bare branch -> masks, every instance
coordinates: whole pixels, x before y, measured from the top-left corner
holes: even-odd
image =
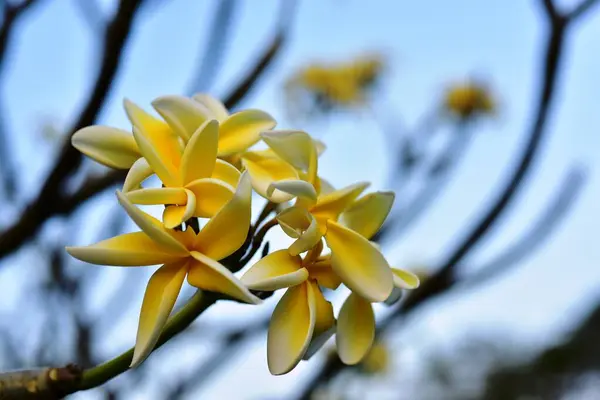
[[[217,9],[213,18],[212,24],[208,41],[205,49],[198,63],[197,69],[192,76],[188,91],[188,96],[197,92],[206,91],[209,86],[214,80],[217,72],[220,68],[223,61],[224,51],[229,40],[231,31],[233,14],[237,4],[237,0],[221,0],[217,5]]]
[[[528,232],[491,260],[476,270],[475,275],[467,278],[459,287],[480,285],[501,273],[505,273],[507,269],[519,264],[525,258],[533,254],[556,230],[560,224],[564,220],[578,198],[585,184],[587,178],[583,169],[578,167],[573,167],[566,175],[561,185],[554,196]]]
[[[584,0],[568,14],[566,18],[570,21],[574,21],[579,19],[583,15],[587,14],[593,7],[599,4],[598,0]]]
[[[62,206],[60,202],[64,182],[79,165],[82,158],[81,154],[67,140],[59,157],[42,187],[36,198],[24,211],[20,219],[0,235],[0,258],[18,249],[28,238],[32,236],[43,222],[55,214]],[[104,103],[116,75],[123,50],[131,29],[136,12],[142,0],[124,0],[119,3],[119,7],[116,15],[106,30],[101,68],[99,72],[92,92],[77,120],[69,131],[72,133],[83,127],[90,125],[94,123]]]

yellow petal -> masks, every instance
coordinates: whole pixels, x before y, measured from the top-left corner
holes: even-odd
[[[143,181],[149,177],[154,174],[154,172],[148,163],[145,158],[142,157],[136,160],[129,170],[125,179],[122,191],[125,193],[135,189],[138,189]]]
[[[181,96],[163,96],[153,100],[152,105],[155,109],[164,119],[174,132],[187,142],[195,131],[207,120],[211,117],[210,112],[203,106],[199,103],[189,98]]]
[[[318,219],[324,222],[329,219],[336,220],[341,213],[349,207],[354,201],[370,184],[366,182],[361,182],[330,193],[319,197],[316,205],[311,209],[311,213]]]
[[[142,363],[152,351],[171,312],[178,296],[187,271],[187,260],[182,262],[169,265],[165,265],[158,269],[152,276],[147,286],[142,305],[135,347],[132,361],[130,366],[135,367]]]
[[[187,189],[194,193],[196,201],[196,207],[193,215],[198,217],[207,218],[213,217],[223,206],[233,198],[235,191],[234,187],[222,181],[211,178],[204,178],[193,181],[185,186]]]
[[[131,203],[129,199],[122,193],[117,191],[117,197],[119,202],[136,225],[158,244],[168,249],[174,254],[185,255],[189,254],[187,248],[179,241],[165,228],[161,222],[148,214],[142,211]]]
[[[299,363],[306,351],[312,338],[316,319],[316,308],[313,290],[309,284],[304,283],[288,289],[277,305],[273,313],[269,327],[268,334],[267,353],[269,370],[274,375],[280,375],[289,372]]]
[[[225,182],[233,187],[237,186],[241,174],[239,170],[234,166],[228,162],[217,158],[216,162],[215,167],[212,173],[211,177]]]
[[[252,190],[248,174],[244,172],[241,177],[235,193],[232,199],[220,209],[216,215],[209,220],[196,237],[195,245],[195,249],[213,259],[219,260],[231,254],[242,246],[249,232],[251,213],[251,200]]]
[[[353,293],[345,301],[340,311],[338,318],[336,338],[336,345],[341,360],[348,365],[354,365],[361,361],[371,348],[375,334],[375,317],[371,305],[368,301]]]
[[[276,131],[263,132],[260,136],[271,149],[284,160],[292,165],[296,168],[305,171],[309,170],[311,158],[316,151],[315,143],[308,133],[302,131],[278,130]]]
[[[316,314],[315,326],[313,336],[309,347],[303,357],[304,360],[308,360],[332,337],[335,332],[335,321],[332,304],[326,300],[321,291],[318,285],[313,279],[308,282],[311,286],[314,294]]]
[[[342,213],[341,218],[342,224],[369,239],[379,230],[387,217],[392,207],[395,196],[393,192],[376,192],[367,195],[358,200],[350,206],[347,210]]]
[[[303,180],[282,180],[271,183],[267,189],[267,196],[271,197],[276,190],[286,193],[298,198],[302,202],[302,206],[306,208],[312,207],[317,202],[317,194],[313,185]]]
[[[260,139],[260,133],[267,130],[271,129],[276,125],[276,121],[268,114],[260,110],[248,109],[233,114],[221,124],[219,132],[219,156],[225,156],[246,150]]]
[[[187,204],[187,196],[184,188],[170,188],[164,187],[162,188],[147,188],[135,190],[126,193],[127,198],[134,204],[147,205],[162,205],[160,204],[169,205],[171,204],[176,205],[183,205]]]
[[[297,285],[305,281],[308,277],[308,271],[302,267],[302,259],[298,256],[291,256],[286,249],[273,252],[260,260],[249,269],[241,278],[241,282],[250,289],[255,290],[259,290],[272,291]]]
[[[163,222],[166,228],[173,229],[189,219],[193,216],[196,209],[196,197],[192,191],[183,188],[183,190],[186,196],[186,201],[184,206],[174,205],[168,206],[164,208],[163,215]]]
[[[269,197],[267,194],[268,187],[274,182],[282,180],[293,179],[299,179],[298,173],[291,165],[280,159],[272,156],[270,157],[261,152],[249,152],[244,154],[242,161],[243,165],[247,170],[251,177],[253,187],[256,192],[263,197],[276,203],[282,203],[290,200],[294,197],[289,194],[276,190]]]
[[[165,122],[151,115],[129,100],[125,99],[124,106],[126,113],[130,121],[148,141],[163,163],[178,168],[180,164],[181,157],[183,149],[178,137]]]
[[[126,131],[114,128],[102,126],[90,126],[76,131],[71,138],[72,145],[83,154],[108,167],[119,169],[127,169],[131,167],[136,160],[141,156],[137,145],[132,135]]]
[[[323,178],[318,178],[318,182],[319,188],[320,188],[319,193],[321,196],[329,194],[335,191],[335,187],[329,182]]]
[[[213,118],[217,119],[220,122],[222,122],[230,116],[228,111],[222,102],[206,93],[198,93],[192,96],[193,99],[201,104],[208,110],[211,112]]]
[[[193,180],[210,177],[214,170],[216,161],[219,132],[218,122],[215,120],[207,120],[195,131],[186,146],[183,154],[181,166],[182,181],[185,185]]]
[[[323,141],[316,139],[313,138],[317,152],[317,155],[320,156],[324,153],[327,147]]]
[[[335,324],[335,321],[332,304],[325,299],[316,281],[312,280],[309,280],[309,285],[311,285],[315,297],[316,315],[314,336],[317,336],[331,329]]]
[[[312,249],[321,240],[322,236],[316,221],[310,213],[303,208],[295,207],[291,207],[278,214],[277,221],[284,231],[289,236],[298,239],[287,249],[291,255],[297,255]]]
[[[366,299],[373,302],[385,301],[389,296],[393,288],[393,275],[390,267],[383,255],[366,239],[357,233],[331,220],[327,224],[327,232],[325,239],[332,253],[331,260],[333,269],[345,285],[353,291]]]
[[[260,304],[262,301],[251,293],[228,269],[208,256],[192,250],[191,255],[197,262],[191,262],[188,277],[188,281],[191,285],[203,290],[225,294],[231,297],[247,303],[256,304]]]
[[[155,242],[143,232],[135,232],[120,235],[104,240],[92,245],[79,247],[66,247],[66,251],[76,259],[93,264],[101,265],[122,266],[143,266],[174,262],[184,257],[178,253],[173,253],[169,247],[162,246]]]
[[[419,287],[420,283],[418,276],[408,271],[396,268],[392,268],[394,283],[395,286],[402,289],[415,289]]]
[[[155,173],[166,186],[179,186],[179,177],[178,170],[169,162],[162,159],[156,148],[152,146],[152,144],[141,132],[137,127],[133,127],[133,134],[141,153]]]
[[[316,280],[318,284],[329,289],[334,290],[338,288],[341,283],[341,279],[333,270],[330,259],[324,259],[316,262],[304,265],[309,272],[310,278]]]

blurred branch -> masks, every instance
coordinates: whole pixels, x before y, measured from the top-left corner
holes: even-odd
[[[587,372],[600,372],[600,343],[597,338],[600,331],[600,303],[596,303],[595,307],[573,332],[562,342],[548,347],[533,359],[522,364],[503,367],[491,373],[487,379],[485,392],[481,398],[487,400],[497,400],[520,397],[552,399],[559,399],[577,383],[577,379]]]
[[[24,0],[17,4],[7,2],[3,2],[3,22],[0,28],[0,80],[2,79],[6,66],[7,49],[8,49],[16,24],[22,16],[36,4],[40,0]],[[2,120],[0,123],[0,172],[1,182],[5,196],[9,199],[13,198],[16,187],[15,169],[13,165],[11,148],[6,129],[6,111],[2,99],[0,99],[0,115],[2,115]]]
[[[175,399],[182,398],[187,394],[192,392],[197,396],[200,387],[209,382],[210,378],[239,352],[247,340],[268,328],[270,316],[265,319],[261,319],[251,324],[229,332],[220,339],[221,343],[221,348],[213,352],[207,359],[202,362],[190,373],[186,377],[175,384],[165,397],[169,399]]]
[[[531,229],[507,248],[484,265],[478,268],[473,276],[466,278],[460,287],[480,285],[501,273],[505,273],[509,267],[517,265],[525,258],[531,255],[554,233],[562,221],[566,218],[568,211],[572,209],[584,186],[587,178],[584,170],[579,167],[572,167],[566,175],[560,187],[556,192],[552,200],[538,218]]]
[[[60,195],[65,181],[81,162],[82,156],[67,139],[59,156],[36,198],[23,212],[20,219],[0,235],[0,258],[18,249],[29,237],[33,236],[43,222],[55,214],[63,206],[59,203],[62,197]],[[94,123],[103,106],[113,82],[132,26],[134,17],[142,0],[124,0],[119,3],[119,7],[115,16],[107,28],[104,42],[102,62],[94,87],[86,104],[79,117],[70,130],[71,134],[79,129]]]
[[[230,109],[236,106],[248,93],[259,79],[263,76],[265,72],[271,65],[285,43],[287,39],[287,33],[293,17],[297,0],[282,0],[281,2],[277,32],[270,44],[263,53],[254,66],[248,72],[244,79],[241,80],[226,98],[224,102],[225,106]]]
[[[59,178],[73,169],[75,165],[69,167],[68,160],[75,159],[74,164],[80,164],[81,156],[67,142],[60,159],[67,162],[60,161],[56,165],[37,198],[22,214],[20,219],[10,227],[0,234],[0,259],[18,249],[32,236],[36,233],[40,225],[52,216],[60,214],[65,215],[70,213],[82,203],[101,191],[123,180],[125,175],[124,171],[112,171],[101,177],[89,181],[74,194],[63,196],[53,184]],[[234,90],[224,100],[224,104],[229,108],[233,108],[245,97],[264,74],[272,63],[282,47],[286,24],[282,25],[271,44],[256,64]],[[91,118],[86,111],[75,126],[79,127],[91,124],[96,114]],[[97,104],[98,100],[93,97],[89,102]],[[109,56],[105,54],[105,58],[112,59],[114,55]],[[120,3],[131,3],[131,0]],[[288,5],[294,2],[283,2]],[[104,79],[99,79],[97,85]],[[291,8],[284,6],[284,10]],[[90,109],[89,104],[86,110]],[[114,20],[111,26],[115,24]]]
[[[390,216],[382,227],[372,239],[374,241],[380,242],[391,235],[395,240],[404,233],[412,224],[418,220],[431,205],[443,188],[445,183],[450,180],[451,174],[467,148],[472,137],[472,133],[465,124],[461,124],[450,139],[446,147],[434,160],[428,169],[425,177],[427,180],[424,184],[408,203],[404,205]]]
[[[223,62],[224,51],[231,35],[232,18],[237,5],[237,0],[220,0],[217,5],[217,9],[213,18],[210,33],[206,47],[201,58],[198,62],[197,70],[193,73],[190,85],[189,84],[188,95],[207,90],[210,84],[214,81],[217,71],[220,69]]]
[[[105,25],[104,17],[102,10],[99,6],[97,0],[73,0],[74,3],[82,18],[89,27],[92,33],[96,33],[101,32]]]
[[[524,183],[535,160],[546,127],[559,73],[559,67],[563,53],[565,38],[569,24],[573,20],[568,17],[553,17],[545,4],[546,15],[551,18],[550,31],[545,47],[541,91],[533,119],[533,124],[529,130],[528,139],[518,160],[514,172],[497,198],[474,226],[466,237],[448,257],[436,273],[423,282],[419,289],[412,292],[401,305],[391,315],[390,320],[407,314],[421,306],[428,301],[451,288],[457,282],[456,267],[473,248],[493,229]],[[310,399],[313,393],[320,385],[336,376],[346,366],[336,357],[331,357],[313,376],[300,394],[299,399]],[[387,326],[392,326],[388,321]]]

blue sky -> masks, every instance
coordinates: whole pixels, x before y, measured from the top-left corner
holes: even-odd
[[[473,143],[461,163],[454,178],[430,213],[396,244],[385,251],[397,266],[435,265],[466,232],[466,225],[497,192],[510,173],[509,164],[522,144],[538,89],[541,44],[545,33],[541,14],[535,1],[520,2],[463,0],[451,2],[433,1],[408,2],[341,0],[301,0],[289,43],[268,78],[243,104],[272,112],[283,128],[295,128],[285,120],[281,89],[283,80],[296,68],[310,61],[340,61],[374,49],[385,53],[389,61],[389,75],[374,104],[412,125],[439,99],[440,90],[450,82],[476,74],[489,79],[500,99],[500,116],[477,126]],[[527,186],[503,220],[499,230],[468,258],[472,266],[496,253],[526,229],[551,196],[567,169],[576,161],[588,167],[588,183],[569,219],[538,253],[510,273],[468,295],[453,296],[451,301],[435,302],[413,318],[407,330],[398,329],[400,337],[415,338],[415,331],[428,334],[416,347],[439,342],[450,343],[467,331],[500,332],[541,344],[564,332],[593,303],[600,288],[600,271],[595,264],[600,257],[595,234],[600,218],[597,205],[600,194],[597,153],[600,146],[598,105],[600,58],[596,50],[600,33],[600,9],[577,25],[569,38],[548,135]],[[66,128],[84,100],[97,64],[95,36],[78,15],[72,0],[47,1],[23,23],[12,45],[12,59],[2,93],[10,113],[9,125],[19,167],[24,172],[21,187],[27,197],[34,194],[54,152],[53,146],[40,142],[39,125],[48,119]],[[124,96],[146,107],[158,95],[184,93],[207,31],[216,2],[174,0],[150,7],[141,14],[128,47],[129,51],[101,119],[104,124],[127,127],[121,101]],[[323,138],[329,146],[320,165],[321,174],[338,186],[361,180],[372,180],[374,188],[385,188],[387,154],[377,122],[367,114],[335,117],[326,123],[309,122],[301,127]],[[276,22],[278,1],[245,1],[236,12],[232,39],[212,94],[222,95],[268,41]],[[292,391],[310,369],[311,361],[285,377],[269,377],[266,365],[264,338],[241,356],[236,374],[223,374],[204,392],[209,399],[244,391],[247,399],[266,394],[282,396]],[[136,318],[133,314],[110,350],[115,353],[133,343]],[[206,318],[216,320],[225,313],[242,319],[249,309],[234,304],[213,309]],[[31,256],[24,251],[4,262],[23,263]],[[19,276],[12,268],[0,278]],[[14,304],[7,291],[1,303]],[[102,5],[106,11],[113,9],[112,1]],[[10,209],[3,221],[15,214]],[[118,270],[110,274],[118,280]]]

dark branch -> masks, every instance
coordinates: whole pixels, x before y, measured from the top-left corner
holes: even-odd
[[[36,232],[41,224],[55,214],[61,208],[62,190],[65,182],[81,163],[82,155],[66,140],[60,155],[36,198],[24,211],[20,219],[0,235],[0,258],[14,251],[24,244],[26,240]],[[116,15],[107,29],[104,44],[102,62],[93,90],[86,104],[79,117],[70,130],[71,134],[79,129],[94,123],[103,106],[115,77],[123,53],[124,47],[130,32],[136,12],[142,0],[124,0],[119,3],[119,8]]]

